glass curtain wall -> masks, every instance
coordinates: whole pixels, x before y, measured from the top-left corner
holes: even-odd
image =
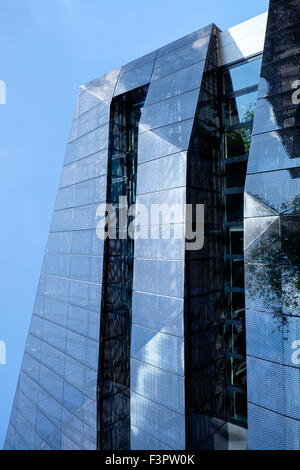
[[[131,316],[134,242],[132,238],[127,237],[128,227],[134,217],[129,217],[127,211],[124,222],[120,217],[120,211],[134,204],[136,199],[136,182],[138,135],[138,126],[146,94],[147,86],[114,98],[111,108],[110,137],[110,145],[108,162],[107,201],[116,211],[116,239],[109,238],[105,239],[104,254],[102,303],[98,387],[98,448],[106,450],[114,449],[123,450],[130,448],[130,386],[129,381]]]
[[[243,211],[244,188],[256,101],[258,84],[261,66],[261,56],[222,69],[221,73],[222,93],[222,131],[223,135],[222,144],[223,193],[225,210],[224,215],[224,233],[225,244],[224,248],[225,264],[226,353],[227,381],[227,410],[229,420],[239,425],[247,426],[246,355],[245,322],[244,258],[243,249],[244,240]]]

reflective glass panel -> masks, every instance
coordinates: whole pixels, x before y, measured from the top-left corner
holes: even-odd
[[[238,125],[247,122],[253,121],[254,117],[257,95],[257,91],[250,93],[246,94],[225,100],[223,104],[223,122],[225,126],[229,127]]]
[[[257,85],[260,77],[261,64],[262,60],[260,57],[259,59],[250,61],[241,65],[236,66],[226,70],[224,73],[224,84],[223,93],[227,94],[238,90],[252,86]]]

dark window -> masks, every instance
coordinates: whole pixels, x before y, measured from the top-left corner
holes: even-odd
[[[230,227],[228,231],[228,235],[229,239],[228,242],[230,249],[229,253],[231,254],[229,255],[243,255],[243,229],[234,227],[232,228]]]
[[[226,213],[227,217],[226,218],[227,222],[231,222],[242,221],[243,219],[243,209],[244,197],[243,193],[238,194],[226,195]]]
[[[231,260],[230,264],[231,272],[231,286],[234,287],[240,288],[244,288],[244,261],[242,260]]]
[[[226,164],[226,188],[243,187],[244,187],[245,183],[245,179],[247,167],[247,163],[248,162],[244,161],[243,162],[231,163]]]
[[[229,299],[230,315],[229,319],[230,318],[236,320],[244,320],[245,310],[245,297],[244,293],[236,292],[231,292]]]
[[[227,333],[228,331],[228,343],[229,351],[230,353],[244,355],[245,351],[244,352],[245,344],[245,330],[244,326],[242,322],[233,322],[235,323],[228,324]]]
[[[238,422],[246,423],[247,419],[247,397],[245,393],[242,393],[238,391],[233,390],[229,390],[228,392],[229,402],[229,414],[232,418]]]
[[[250,146],[252,130],[252,126],[247,126],[242,128],[236,129],[228,130],[224,132],[224,144],[225,150],[224,154],[225,158],[229,159],[230,158],[237,157],[245,155],[249,155]]]

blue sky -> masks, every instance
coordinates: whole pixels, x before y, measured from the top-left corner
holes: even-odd
[[[7,105],[0,105],[0,199],[1,203],[0,260],[0,340],[5,341],[7,348],[7,365],[0,365],[0,449],[4,439],[20,366],[39,276],[68,135],[79,85],[212,22],[223,30],[266,11],[268,7],[268,0],[253,0],[249,2],[238,0],[151,0],[147,2],[139,0],[1,0],[0,11],[0,80],[5,81],[7,89]]]

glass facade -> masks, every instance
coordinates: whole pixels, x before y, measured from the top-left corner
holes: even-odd
[[[186,449],[213,449],[215,445],[215,435],[226,422],[225,372],[224,309],[223,262],[223,238],[221,166],[221,131],[218,71],[216,66],[218,58],[218,43],[214,43],[209,59],[209,65],[205,70],[188,153],[187,176],[187,202],[192,205],[204,204],[204,245],[201,251],[185,251],[185,366],[186,376],[185,381],[187,430]]]
[[[6,440],[5,448],[16,449],[97,449],[97,382],[99,347],[100,313],[103,255],[103,243],[96,235],[96,209],[100,203],[106,201],[106,187],[109,109],[120,70],[116,70],[89,84],[79,92],[54,212],[45,256],[16,393]]]
[[[299,144],[299,105],[291,104],[291,83],[299,74],[299,37],[300,9],[297,0],[271,1],[264,55],[258,50],[253,56],[220,66],[223,51],[219,41],[222,34],[215,25],[210,25],[121,67],[80,87],[51,225],[48,242],[4,449],[194,450],[228,448],[229,424],[237,431],[249,427],[249,448],[254,449],[300,449],[299,366],[293,362],[293,346],[299,339]],[[150,210],[159,204],[204,205],[204,247],[189,251],[186,237],[189,218],[184,210],[176,212],[174,220],[148,219],[147,236],[142,236],[141,206]],[[134,211],[122,219],[117,211],[115,239],[104,237],[105,224],[97,224],[108,206],[119,210],[134,205]],[[135,218],[134,240],[126,235]],[[193,212],[191,220],[194,229],[196,220]]]
[[[175,220],[184,235],[177,240],[171,226],[160,226],[158,239],[143,240],[138,238],[135,242],[135,248],[132,317],[131,359],[131,449],[183,449],[190,445],[191,405],[187,403],[186,363],[187,347],[186,311],[184,300],[187,296],[185,285],[187,273],[184,231],[185,218],[183,213]],[[150,204],[175,203],[183,204],[187,202],[187,194],[191,181],[190,166],[194,160],[192,149],[196,144],[194,135],[198,126],[195,119],[203,96],[202,90],[205,85],[205,78],[215,46],[216,28],[212,27],[198,31],[199,38],[189,37],[185,41],[158,54],[139,126],[139,145],[137,175],[137,201],[150,208]],[[164,232],[167,228],[171,230],[171,240],[164,240]],[[194,166],[194,180],[200,174],[201,166]],[[193,342],[192,333],[189,333],[189,343]]]

